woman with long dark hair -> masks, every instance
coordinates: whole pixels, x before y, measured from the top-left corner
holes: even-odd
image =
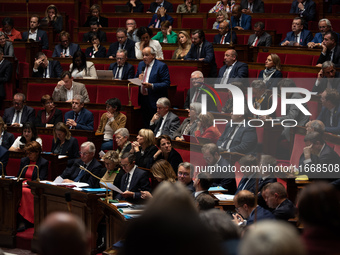
[[[86,62],[86,57],[84,53],[80,50],[81,51],[77,51],[73,56],[72,63],[70,66],[69,71],[70,71],[73,78],[77,79],[98,79],[96,70],[93,62],[87,61]]]

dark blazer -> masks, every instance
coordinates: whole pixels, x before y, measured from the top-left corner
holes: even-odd
[[[48,176],[48,171],[49,161],[48,161],[40,156],[39,157],[36,163],[36,164],[39,168],[39,178],[42,180],[47,180]],[[18,172],[17,177],[18,177],[23,167],[30,164],[30,161],[28,157],[23,157],[25,158],[21,158],[19,171]],[[36,180],[37,176],[37,169],[35,166],[34,169],[32,176],[32,181]],[[25,178],[25,175],[27,171],[27,167],[22,173],[21,178]]]
[[[46,17],[42,19],[42,23],[46,22],[44,23],[47,25],[52,26],[55,32],[56,33],[60,33],[63,29],[63,18],[64,17],[61,16],[57,17],[56,21],[52,21],[48,23],[48,22],[46,18]]]
[[[173,148],[172,148],[170,152],[167,160],[171,165],[177,177],[178,168],[178,165],[183,162],[183,160],[180,154]],[[154,162],[159,160],[161,159],[165,159],[163,155],[164,154],[160,154],[154,161]]]
[[[310,0],[306,0],[304,8],[305,9],[303,13],[301,14],[304,19],[305,19],[305,24],[304,26],[307,30],[308,26],[308,21],[315,20],[316,14],[316,5],[314,1]],[[292,3],[290,11],[290,14],[296,14],[300,15],[298,6],[299,2],[296,0],[294,0]]]
[[[169,2],[164,0],[164,2],[163,6],[166,10],[168,14],[169,13],[174,12],[172,3]],[[158,5],[156,2],[153,2],[150,4],[150,8],[146,11],[150,11],[151,13],[155,13]]]
[[[63,71],[63,70],[59,61],[55,60],[51,60],[53,61],[49,61],[49,67],[48,65],[49,71],[50,78],[60,78]],[[43,67],[39,66],[38,68],[38,72],[32,72],[32,77],[38,77],[43,78],[45,73],[45,71]]]
[[[264,13],[264,4],[262,0],[255,0],[253,3],[253,5],[252,12],[255,13]],[[248,9],[248,0],[242,0],[240,6],[241,4],[241,9]]]
[[[281,72],[281,71],[276,70],[269,80],[266,83],[266,88],[268,89],[272,89],[274,87],[278,87],[279,80],[280,81],[283,77],[283,76]],[[263,80],[263,76],[264,70],[262,70],[259,75],[258,78],[259,79]]]
[[[136,7],[133,7],[131,3],[130,5],[130,1],[129,1],[125,4],[128,5],[130,9],[130,12],[133,11],[133,13],[143,13],[144,11],[144,6],[141,1],[138,0],[136,1],[135,2]]]
[[[193,182],[191,179],[190,183],[187,184],[186,187],[191,193],[194,193],[195,192],[195,188],[193,184]]]
[[[102,31],[103,30],[98,30],[97,32],[98,38],[100,42],[100,43],[107,42],[107,39],[106,32]],[[89,37],[90,32],[83,34],[82,42],[89,42],[90,38]]]
[[[1,47],[0,45],[0,48],[4,49],[3,50],[4,57],[5,56],[14,56],[14,50],[13,43],[9,41],[6,41],[4,47]]]
[[[80,159],[76,159],[71,167],[66,168],[60,176],[64,179],[68,179],[72,180],[76,179],[81,170],[79,167],[79,164],[82,165],[85,163]],[[99,188],[99,180],[87,172],[81,177],[80,182],[88,183],[91,189],[92,188]],[[100,178],[102,177],[102,171],[101,173],[102,166],[94,157],[92,161],[90,164],[87,168],[89,171],[95,175]]]
[[[20,124],[22,124],[26,122],[32,122],[33,124],[35,117],[35,110],[32,108],[26,105],[25,105],[22,110],[22,114]],[[15,113],[15,111],[14,107],[10,107],[10,108],[5,109],[3,117],[3,119],[6,124],[8,123],[12,123],[13,118]]]
[[[226,189],[228,190],[228,194],[234,194],[236,190],[236,186],[235,173],[231,172],[223,172],[219,171],[218,173],[217,171],[211,174],[212,181],[211,179],[212,184],[211,187],[221,186]],[[223,167],[227,168],[230,164],[229,163],[225,158],[221,157],[219,161],[217,162],[217,166],[222,168],[223,170]]]
[[[0,98],[5,98],[6,96],[5,83],[9,82],[11,80],[12,76],[12,64],[6,59],[5,58],[0,66]],[[12,86],[15,86],[15,84],[12,84]]]
[[[5,130],[4,132],[1,146],[8,150],[14,142],[15,140],[15,138],[13,134],[8,132]],[[0,161],[2,161],[1,159]]]
[[[233,139],[230,146],[230,152],[236,152],[244,154],[255,154],[256,150],[257,142],[257,135],[256,130],[254,127],[250,127],[246,121],[246,125],[245,126],[241,125],[240,126]],[[217,147],[221,147],[223,143],[227,140],[229,140],[230,134],[233,129],[234,125],[231,127],[229,122],[226,127],[225,130],[217,142]]]
[[[134,153],[135,157],[136,157],[135,162],[138,167],[149,168],[149,169],[151,168],[154,154],[158,151],[158,148],[154,145],[152,145],[148,147],[145,149],[143,156],[141,153],[141,147],[139,148],[140,150],[139,152]]]
[[[126,61],[123,67],[122,74],[122,80],[126,80],[134,78],[134,66],[130,64],[127,62]],[[114,78],[117,71],[117,62],[114,63],[111,63],[109,67],[109,70],[112,70],[113,74],[113,76]]]
[[[216,77],[217,73],[217,67],[215,59],[214,51],[213,46],[211,43],[204,39],[200,53],[200,56],[197,56],[197,50],[199,46],[192,44],[190,49],[188,53],[184,58],[186,60],[197,60],[200,58],[204,58],[204,60],[203,61],[210,64],[210,70],[209,77]]]
[[[292,218],[295,218],[296,210],[296,208],[294,204],[288,199],[286,199],[275,209],[272,212],[276,219],[285,220],[287,221]]]
[[[177,138],[175,137],[180,137],[182,136],[184,131],[186,127],[189,123],[190,122],[190,118],[186,118],[182,123],[178,129],[173,133],[173,139]],[[195,131],[197,127],[197,121],[196,121],[191,125],[188,135],[189,135],[193,136]]]
[[[144,201],[141,198],[141,192],[139,191],[151,191],[149,179],[148,172],[143,170],[136,167],[132,176],[129,188],[128,190],[135,193],[135,194],[134,198],[123,198],[119,193],[116,198],[121,200],[125,200],[129,202],[133,202],[136,203]],[[125,173],[122,177],[121,181],[120,188],[123,192],[126,191],[126,182],[127,174]]]
[[[338,68],[340,67],[340,47],[337,45],[336,45],[334,51],[333,58],[332,62],[336,65],[334,66]],[[325,62],[326,61],[330,61],[331,59],[331,51],[329,50],[328,49],[325,55],[321,53],[319,58],[317,62],[317,64],[321,64]]]
[[[38,29],[37,31],[37,35],[36,39],[37,38],[36,42],[40,42],[42,45],[42,49],[49,49],[49,44],[48,37],[46,32],[40,29]],[[27,41],[27,38],[28,32],[26,31],[22,33],[22,41]]]
[[[216,44],[220,44],[222,37],[222,35],[218,34],[214,36],[214,40],[213,43]],[[237,37],[235,31],[232,31],[232,39],[233,44],[237,44]],[[228,32],[226,37],[224,39],[224,43],[230,43],[231,39],[230,36],[231,38],[231,33],[229,32]]]
[[[340,133],[340,105],[336,106],[332,116],[332,126],[330,122],[331,118],[331,113],[327,108],[323,106],[321,111],[317,119],[323,122],[325,126],[325,132],[327,132],[339,135]]]
[[[0,146],[0,160],[3,164],[3,166],[4,174],[7,175],[6,171],[6,167],[9,160],[9,153],[8,148],[5,148],[4,145],[4,137],[3,140],[2,146]],[[13,137],[14,140],[14,136],[11,134]],[[3,173],[1,172],[0,172],[1,175]]]
[[[56,108],[55,113],[48,123],[48,124],[52,124],[55,125],[59,122],[63,122],[63,118],[62,111]],[[35,119],[35,123],[34,121],[36,127],[46,127],[46,124],[43,124],[42,121],[42,114],[45,114],[45,110],[39,110]]]
[[[244,83],[242,80],[244,78],[248,78],[248,65],[245,63],[237,61],[232,68],[232,69],[229,74],[229,79],[228,77],[227,83],[235,82],[236,81],[240,81]],[[225,70],[226,72],[227,65],[223,65],[219,71],[218,78],[221,78],[222,80]]]
[[[99,47],[97,52],[94,54],[95,58],[105,58],[106,54],[106,48],[104,46],[100,45],[100,47]],[[86,49],[85,54],[87,58],[92,58],[93,52],[93,48],[95,47],[91,46]]]
[[[84,108],[83,107],[79,114],[77,121],[77,125],[75,129],[86,130],[90,130],[92,131],[94,127],[94,117],[92,113],[88,110]],[[74,111],[71,110],[71,111],[66,112],[64,118],[65,124],[67,120],[68,119],[74,119]]]
[[[250,15],[245,14],[241,14],[241,22],[240,26],[245,30],[250,30],[251,28],[251,19],[252,19]],[[233,15],[231,18],[231,22],[233,29],[236,25],[237,27],[237,21]]]
[[[63,147],[62,145],[62,150],[60,154],[61,155],[66,155],[71,159],[78,158],[79,156],[79,148],[78,141],[76,138],[72,137],[71,136],[69,140],[65,140]],[[52,138],[52,143],[51,152],[54,153],[54,151],[60,143],[60,141],[58,138],[56,142]]]
[[[135,52],[135,42],[129,39],[127,39],[124,49],[127,50],[127,57],[129,58],[136,59]],[[115,42],[111,44],[107,53],[106,56],[107,57],[111,56],[116,57],[116,54],[119,48],[119,42]]]
[[[254,192],[255,190],[256,178],[254,177],[249,179],[247,176],[243,176],[239,183],[239,184],[235,193],[235,195],[239,193],[242,190],[248,190]]]
[[[257,221],[266,220],[274,219],[275,218],[273,214],[269,211],[260,206],[257,206],[257,210],[256,219]],[[249,218],[247,220],[247,225],[250,225],[254,223],[255,217],[255,208],[250,214]]]
[[[78,44],[72,43],[70,43],[69,46],[69,52],[70,56],[73,56],[75,52],[79,51],[80,50],[81,50]],[[59,45],[56,45],[54,51],[52,55],[52,57],[60,57],[60,56],[64,49],[63,48],[61,44],[57,44]]]
[[[302,46],[307,46],[308,42],[311,42],[313,38],[313,37],[312,33],[308,30],[304,29],[301,31],[300,40],[299,44]],[[286,34],[286,38],[281,42],[281,44],[286,41],[295,41],[295,36],[293,31],[291,31]]]
[[[270,47],[272,44],[272,39],[271,35],[265,32],[264,32],[260,38],[259,39],[257,43],[256,47],[259,46],[263,46]],[[254,42],[256,38],[256,36],[255,34],[251,34],[248,39],[248,46],[251,46]]]
[[[99,17],[99,24],[103,27],[108,27],[108,18],[107,18],[100,16]],[[86,21],[84,25],[84,27],[90,27],[90,22],[93,17],[91,14],[90,16],[88,16]]]
[[[217,112],[217,104],[216,106],[212,98],[204,91],[205,90],[206,90],[213,94],[213,92],[207,87],[203,84],[203,86],[199,88],[205,89],[203,90],[202,90],[199,89],[199,94],[196,102],[201,102],[202,95],[205,94],[207,95],[207,109],[208,111]],[[184,105],[184,109],[189,109],[192,101],[192,99],[195,95],[196,89],[197,88],[194,87],[190,88],[187,94],[186,99]]]
[[[168,20],[171,24],[172,26],[173,24],[173,19],[170,15],[166,14],[165,15],[165,16],[160,18],[159,27],[160,28],[162,22]],[[149,28],[152,24],[154,29],[155,28],[157,27],[155,27],[158,21],[158,15],[156,14],[155,13],[152,17],[152,18],[149,24],[148,25]]]
[[[166,119],[165,119],[161,134],[162,135],[169,135],[173,140],[173,133],[179,128],[180,124],[180,120],[178,116],[170,111],[169,111]],[[154,124],[150,126],[150,128],[154,133],[156,135],[161,125],[161,118],[157,119]]]
[[[313,87],[312,91],[317,93],[320,94],[327,88],[328,80],[329,79],[325,77],[323,78],[322,78],[317,87],[315,82],[315,85]],[[340,78],[340,72],[338,72],[336,71],[334,79],[330,79],[330,84],[331,84],[333,89],[336,89],[340,94],[340,87],[338,83],[338,79]]]

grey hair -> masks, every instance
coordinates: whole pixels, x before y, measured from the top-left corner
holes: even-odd
[[[326,25],[330,27],[332,27],[331,23],[329,19],[324,18],[319,20],[318,24],[320,24],[320,22],[326,22]]]
[[[129,138],[129,134],[130,136],[128,129],[126,128],[118,128],[120,129],[116,130],[114,134],[116,135],[119,134],[123,136],[124,137],[125,137]]]
[[[94,143],[89,141],[85,142],[81,145],[81,148],[89,147],[89,152],[94,153],[95,153],[96,149]]]
[[[201,113],[202,104],[197,102],[194,102],[190,104],[190,108],[194,108],[192,109],[196,112],[197,116]]]
[[[324,69],[330,67],[335,67],[334,63],[330,61],[325,61],[322,65],[322,69]]]
[[[277,165],[277,160],[275,159],[276,158],[270,155],[262,155],[260,159],[260,164],[263,165],[269,166],[273,166],[273,167]]]
[[[23,98],[23,102],[27,101],[26,100],[26,98],[25,94],[21,93],[17,93],[13,96],[19,96]]]
[[[194,171],[194,165],[188,162],[183,162],[179,164],[178,167],[178,168],[182,166],[183,167],[188,170],[190,170],[190,175],[192,178]]]
[[[170,109],[171,105],[170,101],[169,99],[165,97],[162,97],[158,99],[156,103],[157,106],[157,104],[159,105],[163,105],[165,107],[169,107]]]
[[[310,128],[314,130],[314,131],[319,133],[322,134],[323,134],[325,130],[325,126],[323,122],[319,120],[314,120],[310,122]]]
[[[85,101],[85,98],[81,95],[75,95],[73,98],[73,99],[78,100],[79,100],[82,105]]]
[[[127,56],[127,50],[123,49],[119,49],[116,53],[116,54],[119,53],[124,53],[126,58]]]
[[[192,72],[191,76],[196,75],[196,74],[199,75],[199,78],[203,78],[204,76],[202,72],[200,71],[195,71],[193,72]]]
[[[4,33],[5,32],[0,31],[0,37],[3,36],[5,36],[6,37]]]
[[[145,49],[149,48],[150,50],[151,55],[156,56],[156,52],[154,48],[149,46],[144,48]]]

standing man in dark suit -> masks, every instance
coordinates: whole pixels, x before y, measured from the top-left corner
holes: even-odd
[[[7,97],[6,96],[5,83],[9,82],[11,80],[12,76],[12,64],[7,60],[3,58],[4,54],[3,55],[3,51],[0,47],[0,110],[1,108],[3,100]]]
[[[135,42],[129,39],[128,40],[127,31],[125,28],[118,28],[116,34],[117,38],[117,42],[112,43],[110,46],[108,51],[106,57],[113,58],[117,57],[116,56],[117,51],[120,49],[125,49],[127,52],[127,58],[135,59],[136,58],[135,53]]]
[[[170,106],[171,107],[170,101],[167,97],[163,97],[158,99],[156,103],[157,111],[152,118],[150,122],[150,128],[154,133],[156,138],[162,135],[167,135],[171,137],[172,137],[173,133],[178,129],[180,125],[180,121],[178,116],[175,114],[169,111]]]
[[[90,30],[89,32],[84,34],[82,40],[82,42],[90,42],[91,44],[90,37],[90,32],[94,32],[97,33],[98,38],[100,41],[102,43],[107,41],[107,37],[105,32],[101,30],[100,31],[99,23],[96,17],[93,17],[90,22],[89,24],[90,26]]]
[[[241,7],[242,13],[248,14],[255,13],[264,13],[264,4],[262,0],[242,0],[240,5]]]
[[[80,159],[76,159],[71,167],[66,168],[60,176],[64,179],[63,181],[64,183],[81,182],[88,183],[90,188],[99,188],[99,179],[96,178],[89,173],[81,169],[79,166],[83,167],[93,174],[99,178],[103,177],[102,176],[102,165],[94,158],[96,150],[95,145],[91,142],[86,141],[82,144],[80,148]]]
[[[248,39],[248,46],[254,46],[252,47],[263,46],[270,47],[272,43],[272,39],[271,35],[265,32],[264,29],[265,26],[263,22],[257,22],[256,24],[255,22],[254,29],[255,33],[250,35]]]
[[[304,28],[307,29],[308,29],[308,22],[314,20],[315,20],[316,12],[316,5],[314,1],[310,0],[294,0],[292,3],[290,11],[290,14],[297,14],[306,21],[304,23]]]
[[[214,52],[213,45],[205,39],[205,34],[203,30],[195,30],[192,34],[192,42],[193,42],[190,49],[188,53],[185,57],[184,59],[187,60],[197,60],[209,63],[210,67],[210,70],[209,77],[216,77],[217,73],[217,66],[216,64]]]
[[[340,87],[338,83],[338,79],[340,78],[340,72],[336,71],[334,63],[330,61],[325,61],[322,65],[322,69],[318,72],[318,77],[312,90],[314,92],[318,92],[316,93],[320,94],[327,88],[331,88],[336,89],[340,94]]]
[[[23,123],[28,122],[32,122],[33,124],[35,117],[35,111],[34,109],[30,107],[25,105],[26,99],[25,95],[21,93],[18,93],[14,95],[13,100],[13,107],[12,107],[5,109],[3,117],[4,122],[8,125],[16,127],[21,127]]]
[[[135,164],[135,158],[134,154],[130,153],[124,153],[121,157],[121,165],[125,172],[126,173],[122,176],[120,188],[123,193],[117,195],[116,199],[125,200],[134,203],[142,202],[143,200],[141,197],[141,191],[150,191],[151,189],[150,187],[149,176],[147,172],[138,168]]]
[[[219,71],[218,78],[221,78],[220,84],[228,84],[232,82],[240,81],[240,82],[244,83],[243,78],[247,78],[248,76],[248,65],[245,63],[237,61],[237,56],[238,56],[236,51],[232,49],[225,51],[224,59],[225,65],[221,67]]]
[[[33,70],[32,77],[49,78],[60,78],[63,71],[63,70],[59,61],[54,60],[50,61],[48,60],[46,55],[42,52],[38,52],[35,57],[35,60]]]
[[[281,46],[307,46],[308,43],[313,40],[313,36],[311,32],[309,30],[305,29],[304,30],[304,25],[305,21],[300,17],[295,17],[292,23],[292,31],[291,31],[286,34],[286,38],[281,42]]]
[[[326,61],[330,61],[334,63],[335,67],[340,67],[340,48],[338,45],[338,38],[337,34],[333,31],[329,31],[325,33],[321,46],[322,46],[322,51],[318,60],[316,66],[321,67],[322,67],[322,64]]]
[[[230,44],[231,41],[231,39],[233,44],[237,44],[237,38],[236,34],[234,30],[230,34],[230,24],[229,20],[224,20],[226,21],[221,22],[218,29],[219,30],[219,34],[216,35],[215,34],[213,43],[216,44]]]
[[[156,103],[159,98],[163,97],[167,97],[168,93],[168,88],[170,85],[170,78],[168,66],[164,63],[156,59],[156,53],[154,49],[150,47],[145,47],[142,52],[143,56],[143,61],[140,62],[137,69],[136,78],[138,77],[142,82],[142,86],[141,86],[139,91],[138,102],[141,107],[145,127],[149,127],[150,121],[153,116],[157,110]]]
[[[75,54],[74,53],[81,50],[78,44],[72,43],[71,40],[69,32],[63,31],[59,34],[60,44],[56,45],[53,53],[52,57],[62,57],[62,58],[67,57],[71,57]]]
[[[157,12],[160,7],[164,7],[165,8],[167,13],[169,13],[174,12],[172,3],[169,2],[164,0],[155,0],[155,2],[153,2],[150,4],[150,8],[147,11],[147,13],[157,13]]]
[[[127,51],[124,49],[119,49],[116,54],[116,58],[117,62],[110,64],[109,69],[110,70],[112,70],[114,79],[122,80],[126,80],[134,78],[134,67],[126,61],[127,59]]]
[[[340,134],[340,112],[339,93],[337,90],[328,88],[324,91],[323,91],[321,95],[322,109],[317,119],[323,122],[325,126],[325,132],[327,132],[338,135]]]
[[[27,41],[27,37],[28,37],[36,42],[41,42],[42,46],[42,49],[49,49],[49,45],[47,33],[44,31],[40,29],[38,29],[40,25],[40,19],[38,15],[35,14],[31,16],[30,23],[30,25],[29,36],[27,31],[23,32],[22,39],[23,41]]]
[[[233,9],[232,10],[231,18],[232,28],[238,30],[250,30],[251,28],[251,16],[246,14],[242,13],[240,5],[235,5]]]

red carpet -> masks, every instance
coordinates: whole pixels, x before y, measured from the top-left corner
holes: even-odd
[[[31,250],[31,240],[33,239],[34,229],[35,228],[29,228],[25,230],[25,231],[17,233],[16,238],[16,247],[20,249]]]

